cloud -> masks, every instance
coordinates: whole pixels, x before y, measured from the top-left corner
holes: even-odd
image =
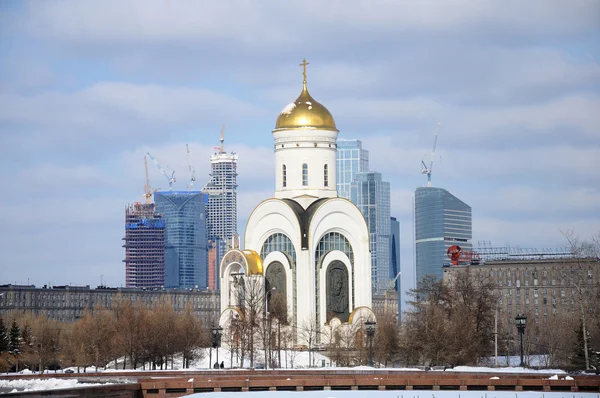
[[[271,44],[296,36],[298,41],[327,27],[343,31],[353,31],[371,28],[400,32],[413,29],[428,32],[441,32],[470,31],[491,24],[498,26],[505,33],[536,36],[541,34],[531,27],[542,26],[549,28],[547,34],[555,32],[570,34],[597,27],[595,17],[600,6],[592,0],[579,2],[576,8],[561,2],[532,1],[524,3],[518,1],[490,2],[475,4],[466,0],[450,3],[442,1],[404,2],[388,1],[332,1],[325,4],[316,0],[286,2],[285,6],[276,1],[265,1],[258,5],[249,1],[226,1],[208,4],[186,1],[173,2],[132,0],[97,3],[92,1],[82,1],[72,4],[61,2],[50,4],[29,3],[24,24],[31,32],[43,32],[47,35],[83,42],[110,41],[116,43],[142,43],[146,41],[181,41],[233,38],[247,44],[251,43],[257,46]],[[304,35],[296,35],[294,30],[303,26],[311,28],[303,31]]]
[[[189,144],[198,189],[209,180],[210,156],[218,145],[221,125],[226,124],[225,148],[238,154],[239,233],[255,205],[274,194],[274,161],[271,132],[278,112],[300,94],[300,58],[309,59],[309,87],[313,96],[334,114],[342,138],[359,138],[370,152],[370,166],[391,183],[392,214],[400,219],[402,231],[402,263],[412,263],[412,197],[415,187],[425,185],[426,177],[420,174],[422,160],[429,160],[435,125],[442,122],[433,169],[433,186],[443,186],[473,207],[474,239],[528,246],[559,245],[561,228],[574,229],[584,238],[598,229],[599,162],[600,54],[595,43],[600,39],[599,2],[584,0],[575,5],[551,1],[442,2],[352,1],[224,1],[212,3],[129,0],[98,2],[84,0],[76,2],[21,3],[0,12],[0,34],[4,48],[0,58],[0,177],[8,194],[0,198],[0,218],[7,233],[1,244],[11,268],[0,276],[1,281],[32,279],[33,283],[98,283],[101,273],[109,285],[123,285],[123,210],[127,203],[143,200],[144,178],[143,155],[150,152],[177,174],[174,189],[187,189],[189,177],[185,143]],[[153,188],[169,189],[166,180],[149,159],[150,182]]]

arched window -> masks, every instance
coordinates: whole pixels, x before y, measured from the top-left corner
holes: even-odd
[[[290,239],[285,235],[281,233],[275,233],[270,235],[267,239],[263,244],[260,255],[262,259],[265,259],[270,252],[278,251],[284,253],[294,262],[296,261],[296,253],[293,245]]]
[[[328,173],[328,166],[326,163],[324,166],[324,186],[327,187],[329,186]]]
[[[308,186],[308,166],[305,162],[302,166],[302,185],[304,186]]]
[[[286,165],[283,165],[282,168],[282,186],[285,187],[287,186],[287,180],[286,169]]]

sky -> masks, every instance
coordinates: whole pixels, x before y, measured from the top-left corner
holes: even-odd
[[[391,212],[401,223],[401,262],[413,263],[412,198],[416,187],[426,185],[426,177],[420,174],[421,160],[428,161],[437,122],[441,123],[432,176],[433,185],[446,189],[473,207],[473,246],[480,241],[529,248],[551,248],[566,245],[561,231],[572,230],[584,240],[600,230],[600,0],[399,1],[373,0],[288,1],[270,0],[176,1],[134,0],[23,1],[1,0],[0,5],[0,207],[0,283],[34,284],[125,285],[124,214],[126,204],[143,200],[144,178],[143,155],[148,151],[177,173],[176,189],[186,189],[188,176],[185,147],[188,143],[200,187],[208,180],[209,158],[219,141],[220,126],[225,125],[225,148],[238,154],[238,223],[242,234],[251,209],[274,193],[274,160],[271,130],[280,111],[300,94],[302,81],[301,59],[308,59],[308,86],[313,97],[332,111],[341,138],[359,138],[370,153],[370,168],[391,183]],[[168,189],[167,181],[150,162],[150,180],[153,188]]]

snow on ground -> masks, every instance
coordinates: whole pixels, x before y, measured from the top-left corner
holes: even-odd
[[[286,369],[298,368],[303,369],[311,367],[323,367],[323,362],[327,368],[331,366],[331,360],[318,352],[314,352],[310,353],[306,351],[281,350],[281,368]],[[215,349],[204,348],[197,351],[197,359],[192,362],[189,369],[182,369],[182,356],[177,356],[173,361],[173,368],[169,360],[168,370],[203,370],[212,369],[215,362],[217,361]],[[237,368],[241,367],[240,358],[225,347],[218,349],[218,360],[219,364],[223,361],[225,369]],[[265,362],[264,350],[256,350],[254,358],[254,369],[264,368]],[[114,362],[109,365],[107,371],[122,371],[122,367],[123,359],[119,359],[116,364]],[[248,354],[246,353],[243,365],[244,368],[250,368],[250,360]],[[273,361],[277,363],[276,351],[272,353]]]
[[[89,386],[96,386],[104,384],[102,383],[79,383],[77,379],[24,379],[0,380],[0,391],[12,392],[31,391],[45,391],[49,390],[71,388]]]
[[[489,394],[473,391],[449,392],[401,391],[315,391],[313,392],[269,392],[245,393],[251,396],[257,397],[265,395],[274,398],[286,397],[307,398],[357,398],[365,396],[379,398],[449,398],[515,398],[515,393],[501,392],[497,391]],[[423,371],[423,368],[374,368],[366,366],[360,366],[349,368],[338,367],[328,358],[318,352],[298,351],[282,350],[281,357],[282,369],[293,370],[293,369],[322,368],[329,370],[364,371]],[[40,379],[20,380],[0,380],[0,392],[27,391],[41,391],[45,390],[100,385],[106,383],[78,383],[77,379]],[[445,372],[533,373],[549,374],[552,379],[567,378],[565,370],[549,369],[537,370],[518,367],[482,367],[459,366],[451,369],[446,369]],[[173,370],[205,370],[212,369],[211,363],[216,363],[216,349],[198,349],[198,358],[192,362],[190,369],[182,369],[182,360],[181,355],[173,359]],[[599,394],[574,394],[550,393],[518,392],[519,398],[600,398]],[[223,346],[219,351],[219,364],[222,360],[226,369],[239,368],[240,364],[239,357]],[[224,398],[231,397],[240,398],[239,393],[202,393],[198,398],[207,397]],[[98,369],[102,373],[123,372],[122,368],[123,358],[112,364],[106,370]],[[255,355],[254,368],[264,367],[264,350],[256,350]],[[520,361],[519,357],[504,357],[505,361],[498,361],[500,366],[510,363],[516,366]],[[250,367],[250,362],[247,354],[243,364],[246,369]],[[141,367],[136,370],[127,369],[126,372],[144,371]],[[96,372],[94,368],[87,368],[88,373]],[[444,371],[436,368],[428,372]],[[24,370],[22,374],[31,374],[29,370]],[[273,356],[275,363],[277,358],[274,351]],[[170,362],[167,370],[171,370]]]
[[[515,398],[516,395],[519,398],[596,398],[600,395],[596,393],[548,392],[523,392],[495,391],[486,392],[482,391],[420,391],[416,390],[410,391],[363,391],[331,391],[289,392],[285,391],[267,392],[245,392],[243,396],[247,398],[256,398],[260,397],[275,398],[360,398],[364,397],[385,398]],[[188,395],[187,397],[204,398],[240,398],[240,392],[220,392],[218,393],[205,393]]]

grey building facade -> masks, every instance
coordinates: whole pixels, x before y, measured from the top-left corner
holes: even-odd
[[[362,141],[355,139],[337,139],[337,153],[336,157],[337,167],[337,183],[336,185],[338,196],[351,200],[351,185],[357,173],[369,171],[369,156],[368,151],[362,148]]]
[[[372,279],[373,291],[379,293],[384,291],[389,287],[390,273],[390,249],[391,245],[390,238],[390,183],[382,180],[381,173],[375,172],[357,173],[351,185],[351,199],[362,212],[368,224],[370,235],[370,247],[372,262]]]
[[[472,214],[471,207],[444,189],[433,187],[418,187],[415,193],[415,231],[416,279],[417,283],[426,275],[433,275],[440,280],[443,274],[442,265],[450,262],[446,252],[451,245],[459,245],[463,251],[472,251]]]
[[[206,196],[198,191],[170,191],[166,192],[156,192],[154,196],[157,210],[164,218],[165,224],[165,288],[195,288],[206,289],[208,285],[207,265],[208,259],[207,247],[208,243],[207,236],[206,213]]]
[[[53,319],[64,322],[72,322],[82,317],[87,310],[92,312],[97,308],[110,310],[117,301],[122,299],[137,303],[148,309],[168,298],[176,312],[184,312],[189,307],[208,326],[216,323],[220,315],[220,302],[218,292],[202,291],[195,289],[180,290],[117,288],[100,286],[93,290],[89,285],[81,286],[58,286],[38,288],[32,285],[0,285],[0,316],[7,316],[14,312],[38,315],[44,314]]]

